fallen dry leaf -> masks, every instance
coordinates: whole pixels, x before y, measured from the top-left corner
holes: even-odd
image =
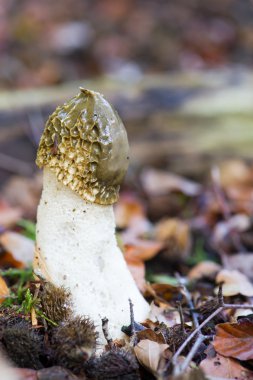
[[[9,228],[16,224],[20,219],[22,215],[22,212],[20,208],[10,207],[6,202],[2,201],[0,201],[0,226],[5,228]]]
[[[32,369],[23,368],[19,368],[14,370],[16,371],[18,378],[18,380],[38,380],[37,371]]]
[[[157,333],[153,330],[150,328],[145,328],[147,329],[137,332],[136,334],[139,341],[148,339],[148,340],[156,342],[160,344],[166,344],[165,339],[162,333],[161,332]]]
[[[161,250],[163,247],[163,243],[155,241],[149,240],[139,239],[135,239],[134,243],[132,244],[125,244],[125,254],[129,257],[143,261],[149,260],[156,256]]]
[[[215,279],[215,278],[217,274],[221,269],[221,265],[211,261],[202,261],[196,265],[190,270],[188,274],[188,278],[191,280],[197,280],[202,278]]]
[[[17,262],[16,263],[15,267],[21,267],[32,263],[34,254],[35,246],[34,242],[30,239],[20,234],[15,232],[8,231],[0,235],[0,243],[4,248],[8,252],[13,256],[13,262]],[[0,261],[2,265],[4,260],[5,262],[7,258],[3,256]]]
[[[0,304],[2,303],[9,294],[9,289],[4,279],[0,276]]]
[[[9,181],[3,189],[3,196],[11,206],[17,207],[21,209],[23,215],[29,218],[33,218],[36,214],[37,205],[38,205],[42,188],[42,175],[39,173],[31,179],[19,176],[15,176],[11,177]]]
[[[167,284],[146,284],[146,289],[145,296],[148,297],[152,297],[155,299],[162,300],[166,302],[168,302],[174,300],[181,300],[182,296],[181,292],[182,288],[179,286],[174,286]]]
[[[165,303],[159,302],[159,306],[156,305],[154,301],[152,301],[150,306],[149,319],[153,321],[157,321],[161,323],[165,323],[168,327],[171,327],[175,325],[180,323],[180,316],[178,312],[175,308],[169,307],[167,303]]]
[[[208,378],[207,378],[202,370],[198,368],[193,368],[195,369],[188,370],[187,372],[177,376],[174,376],[170,379],[173,380],[208,380]]]
[[[167,350],[169,346],[166,344],[160,344],[156,342],[146,339],[147,340],[142,340],[134,347],[134,351],[138,360],[146,369],[150,371],[154,374],[156,373],[159,367],[159,363],[165,350]]]
[[[141,181],[143,186],[145,190],[150,196],[154,195],[158,195],[165,194],[172,191],[180,191],[185,194],[191,196],[195,196],[199,194],[201,190],[201,186],[197,183],[189,180],[182,177],[165,171],[154,169],[149,168],[144,170],[141,174]]]
[[[232,357],[243,361],[253,359],[253,322],[247,319],[244,319],[237,323],[224,323],[216,325],[216,335],[214,339],[213,345],[216,351],[220,354],[226,357]]]
[[[226,263],[230,270],[236,270],[242,273],[246,276],[252,280],[253,280],[253,253],[238,253],[234,255],[227,256]]]
[[[145,274],[145,266],[143,261],[133,257],[126,252],[125,255],[125,259],[128,267],[138,287],[141,292],[144,292],[146,287]]]
[[[146,215],[143,203],[140,201],[141,200],[132,194],[126,193],[120,196],[119,200],[116,204],[114,208],[114,211],[116,223],[117,227],[121,228],[125,228],[130,226],[132,223],[140,219],[142,220],[145,219],[146,221]]]
[[[240,365],[236,360],[222,356],[218,354],[215,357],[207,358],[200,363],[200,367],[208,377],[214,378],[246,380],[253,380],[253,373]]]
[[[155,232],[155,236],[157,240],[165,243],[167,248],[166,252],[166,256],[170,256],[172,258],[176,258],[178,259],[186,257],[189,252],[191,244],[191,238],[189,226],[188,224],[181,220],[176,218],[169,218],[161,221],[156,225]]]
[[[239,294],[240,294],[247,297],[252,297],[253,295],[253,286],[245,275],[239,272],[240,271],[232,270],[232,271],[224,269],[219,272],[216,278],[216,283],[223,283],[223,287],[222,288],[224,297],[225,296],[233,296]],[[216,294],[218,290],[216,288]]]
[[[218,168],[220,172],[220,182],[222,187],[227,188],[234,186],[242,185],[244,186],[253,185],[253,174],[250,168],[244,161],[238,159],[234,159],[232,160],[228,160],[221,163],[218,167]]]
[[[246,231],[250,227],[251,223],[250,219],[247,215],[243,214],[237,214],[228,219],[228,220],[217,223],[214,229],[213,236],[213,240],[216,245],[222,245],[224,239],[230,234],[235,231],[240,232]]]

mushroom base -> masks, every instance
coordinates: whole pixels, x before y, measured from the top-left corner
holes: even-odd
[[[109,333],[113,339],[122,338],[121,326],[130,324],[129,298],[133,301],[135,320],[140,322],[148,318],[149,306],[140,293],[128,269],[122,253],[118,247],[115,235],[115,222],[112,206],[99,205],[86,202],[67,187],[57,181],[54,174],[48,169],[44,169],[44,185],[37,216],[37,250],[34,267],[35,273],[52,282],[57,286],[64,286],[71,291],[75,315],[85,315],[90,317],[98,328],[100,340],[104,342],[101,325],[101,319],[105,317],[109,318]]]

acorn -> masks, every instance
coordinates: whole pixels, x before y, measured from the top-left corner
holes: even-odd
[[[25,368],[40,369],[44,367],[41,360],[43,353],[43,336],[36,330],[31,326],[29,322],[21,318],[16,317],[8,320],[3,328],[2,332],[1,341],[9,357],[18,367]]]
[[[140,380],[139,367],[137,360],[135,356],[129,349],[125,349],[113,348],[111,351],[105,352],[99,357],[93,357],[87,362],[86,366],[86,373],[92,378],[96,380]]]
[[[59,365],[71,370],[76,374],[84,374],[84,364],[95,352],[97,344],[97,332],[95,331],[95,327],[92,321],[85,317],[75,317],[75,318],[63,323],[58,327],[57,327],[52,330],[51,347],[54,352],[54,358],[55,364]]]
[[[71,296],[70,292],[63,287],[64,286],[58,287],[54,286],[53,284],[48,282],[44,284],[42,290],[39,294],[39,297],[42,311],[45,315],[49,319],[54,322],[59,323],[70,318],[72,314],[71,303]]]

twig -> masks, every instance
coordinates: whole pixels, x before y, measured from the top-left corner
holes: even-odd
[[[221,307],[216,310],[204,321],[193,331],[179,348],[176,352],[173,357],[173,364],[175,365],[176,362],[179,356],[186,347],[195,336],[195,335],[199,333],[204,326],[218,314],[223,310],[223,307]]]
[[[182,305],[181,302],[177,301],[179,302],[177,302],[179,315],[180,317],[180,321],[182,333],[186,334],[185,333],[185,330],[184,317],[182,309]]]
[[[137,343],[137,338],[135,326],[134,313],[133,306],[134,306],[131,300],[132,299],[129,299],[130,315],[130,319],[131,335],[131,345],[135,346]]]
[[[108,317],[107,319],[106,317],[102,319],[102,328],[104,336],[110,349],[114,348],[113,347],[113,340],[110,336],[108,326],[109,322]]]
[[[172,361],[173,365],[175,366],[177,362],[177,360],[179,356],[195,336],[195,335],[199,334],[201,336],[205,339],[206,337],[202,335],[201,330],[206,324],[222,311],[225,309],[238,309],[236,308],[245,309],[253,309],[253,305],[246,305],[228,304],[224,304],[217,309],[208,317],[192,332],[178,349],[174,355]],[[199,340],[197,339],[196,343]],[[194,344],[193,348],[196,345]]]
[[[29,121],[28,130],[26,128],[25,132],[27,133],[28,137],[34,146],[37,147],[39,143],[42,129],[44,124],[44,120],[41,109],[39,107],[26,113]]]
[[[26,176],[33,174],[33,169],[32,165],[21,160],[10,156],[3,153],[0,153],[0,168],[7,171]]]
[[[183,284],[182,278],[177,272],[176,275],[175,275],[179,283],[179,284],[183,289],[184,294],[186,299],[189,306],[190,311],[193,321],[194,326],[196,329],[199,325],[199,323],[197,313],[195,310],[191,295],[184,283]]]
[[[199,347],[201,344],[206,338],[207,337],[201,334],[200,334],[192,347],[186,358],[182,364],[180,368],[180,373],[185,371],[197,352]],[[178,373],[174,373],[174,375],[180,374]]]

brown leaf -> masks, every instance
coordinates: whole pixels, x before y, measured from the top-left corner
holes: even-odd
[[[187,372],[177,376],[174,376],[170,379],[173,380],[208,380],[207,378],[202,370],[198,368],[193,368],[195,369],[188,370]]]
[[[8,206],[6,202],[0,201],[0,226],[7,228],[11,227],[15,224],[16,224],[19,219],[21,218],[22,214],[21,209]]]
[[[9,289],[4,279],[0,276],[0,304],[2,303],[9,294]]]
[[[211,279],[215,279],[215,278],[217,274],[221,269],[221,266],[218,264],[211,261],[202,261],[193,267],[188,274],[188,278],[192,280],[197,280],[203,278],[203,277]]]
[[[13,176],[5,186],[3,190],[3,196],[11,206],[17,207],[21,209],[23,215],[29,218],[33,218],[36,214],[37,205],[38,205],[40,197],[42,186],[42,175],[38,173],[33,179],[17,176]]]
[[[169,218],[159,222],[156,227],[155,231],[155,235],[156,239],[161,241],[165,243],[167,248],[166,252],[170,257],[175,258],[179,258],[177,259],[183,258],[188,255],[191,244],[191,240],[190,231],[188,224],[181,220],[176,218]]]
[[[121,228],[125,228],[128,227],[135,222],[140,219],[146,219],[146,217],[144,207],[142,203],[139,198],[138,198],[132,194],[130,194],[126,193],[126,194],[121,195],[119,200],[115,206],[114,209],[115,218],[117,227]]]
[[[125,259],[128,267],[138,287],[141,292],[144,292],[146,287],[145,274],[145,266],[143,261],[133,257],[127,253],[125,255]]]
[[[26,237],[20,234],[15,232],[7,231],[0,236],[0,244],[5,248],[6,252],[12,255],[12,261],[10,256],[3,256],[0,261],[1,265],[11,260],[14,267],[20,267],[31,264],[33,260],[34,253],[35,247],[34,242]]]
[[[180,191],[185,194],[191,196],[195,196],[199,194],[201,190],[201,186],[199,184],[179,176],[168,172],[154,169],[145,169],[141,174],[141,181],[143,186],[145,190],[150,196],[155,195],[167,194],[168,192],[175,191]]]
[[[167,344],[160,344],[156,342],[146,339],[147,340],[142,340],[134,347],[134,351],[138,360],[140,363],[142,365],[148,370],[155,374],[157,372],[159,365],[159,363],[165,350],[169,348]]]
[[[238,253],[234,255],[227,256],[226,261],[227,259],[227,266],[228,266],[230,270],[236,270],[242,273],[246,276],[252,280],[253,280],[253,253],[246,253],[248,254],[242,253]]]
[[[37,371],[32,369],[29,369],[19,368],[14,370],[16,371],[18,378],[18,380],[38,380],[37,373]]]
[[[238,271],[234,270],[230,271],[225,269],[221,271],[217,275],[216,279],[216,283],[223,283],[223,287],[222,288],[224,297],[225,296],[233,296],[239,294],[240,294],[247,297],[252,297],[253,295],[253,286],[249,281],[246,276]]]
[[[232,379],[249,380],[253,380],[253,373],[240,365],[236,360],[222,356],[218,354],[215,357],[207,358],[200,363],[200,367],[204,372],[207,376],[211,376],[213,378]]]
[[[216,351],[220,354],[226,357],[232,357],[241,360],[248,360],[253,359],[253,324],[250,320],[246,319],[238,323],[224,323],[216,325],[216,335],[213,344]]]
[[[177,286],[173,286],[168,284],[146,284],[146,289],[145,296],[151,296],[155,298],[161,299],[167,302],[171,301],[172,300],[180,300],[182,297],[181,291],[181,287]]]
[[[150,306],[150,310],[149,317],[152,320],[165,323],[168,327],[171,327],[175,325],[180,323],[180,317],[178,311],[174,309],[176,308],[169,307],[167,303],[165,303],[159,302],[159,306],[156,305],[154,301],[152,301]]]
[[[151,328],[147,328],[147,329],[137,332],[137,336],[139,341],[148,339],[148,340],[156,342],[160,344],[166,344],[165,339],[161,332],[157,333],[153,330]]]
[[[251,187],[253,184],[253,177],[251,169],[248,167],[244,161],[237,159],[233,159],[235,160],[228,160],[221,163],[218,168],[219,168],[220,174],[220,182],[222,186],[222,187],[227,188],[240,185],[246,186],[250,185]]]
[[[163,247],[163,244],[160,242],[150,240],[136,239],[135,240],[133,244],[126,244],[125,247],[125,255],[128,257],[132,257],[133,259],[137,259],[143,261],[149,260],[156,256]]]

